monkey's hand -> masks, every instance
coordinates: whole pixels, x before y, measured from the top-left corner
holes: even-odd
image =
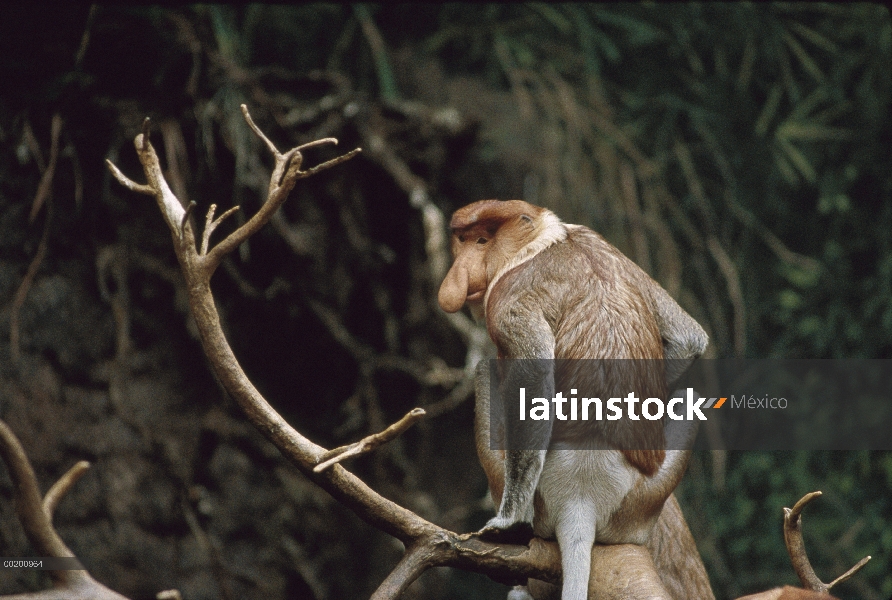
[[[488,521],[486,525],[476,534],[481,540],[489,542],[522,545],[528,545],[531,539],[534,537],[532,523],[521,521],[513,521],[503,517],[496,516]]]

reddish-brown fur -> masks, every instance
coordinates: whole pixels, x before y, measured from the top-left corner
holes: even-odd
[[[508,260],[527,241],[530,231],[524,228],[516,228],[499,231],[506,221],[527,211],[532,218],[541,214],[542,209],[520,201],[507,201],[485,200],[456,211],[450,224],[452,232],[451,247],[455,262],[441,285],[438,300],[445,311],[456,312],[467,302],[480,302],[498,268]],[[492,244],[486,245],[495,238],[496,231],[500,233],[497,247],[494,251]]]

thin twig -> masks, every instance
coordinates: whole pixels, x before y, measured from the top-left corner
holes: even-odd
[[[240,209],[240,206],[236,206],[232,207],[226,211],[218,218],[214,221],[214,216],[216,209],[216,204],[212,204],[209,209],[206,217],[206,221],[202,239],[202,243],[200,253],[202,256],[206,255],[209,244],[210,237],[213,232],[225,219],[233,214]]]
[[[338,144],[338,140],[332,137],[328,137],[306,143],[301,145],[296,148],[299,151],[305,150],[305,149],[329,144],[336,145]]]
[[[864,567],[872,558],[873,556],[867,555],[846,572],[835,579],[827,585],[828,589],[832,589],[836,585],[849,579]]]
[[[321,457],[321,461],[313,470],[318,473],[348,458],[371,452],[380,446],[394,439],[406,431],[426,414],[425,410],[420,408],[414,408],[401,419],[383,431],[369,436],[355,443],[328,451]]]
[[[36,253],[29,265],[25,275],[14,296],[10,309],[10,353],[12,362],[17,364],[21,357],[20,348],[20,312],[32,284],[47,252],[48,246],[48,240],[53,213],[51,200],[47,205],[47,212],[43,229]]]
[[[59,153],[59,139],[61,132],[63,122],[59,113],[55,113],[52,118],[51,127],[51,142],[49,162],[46,169],[43,174],[33,201],[31,210],[29,216],[29,223],[33,223],[40,209],[50,196]]]
[[[264,142],[271,153],[276,156],[279,156],[280,154],[276,147],[255,123],[252,118],[245,104],[241,104],[240,108],[247,123],[254,133],[259,138]]]
[[[43,503],[43,508],[49,518],[51,519],[56,507],[61,499],[70,489],[87,471],[90,467],[90,462],[82,460],[73,465],[61,478],[54,483],[44,496]]]
[[[352,158],[363,151],[361,148],[356,148],[347,153],[304,171],[297,171],[298,179],[302,179],[313,175],[321,171],[338,165]]]
[[[139,141],[138,147],[142,152],[146,152],[148,148],[150,135],[150,118],[145,116],[142,126],[142,137]]]
[[[146,195],[153,195],[154,193],[153,189],[148,185],[144,184],[139,184],[130,179],[125,175],[108,159],[106,159],[106,163],[115,178],[121,185],[134,192]]]
[[[205,223],[205,227],[203,232],[202,241],[200,252],[202,256],[206,254],[212,227],[214,217],[217,206],[216,204],[211,204],[206,215]]]

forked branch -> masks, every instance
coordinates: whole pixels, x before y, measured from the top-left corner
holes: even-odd
[[[75,465],[53,485],[45,497],[41,497],[34,471],[20,442],[5,422],[0,421],[0,455],[7,466],[13,484],[16,513],[28,539],[38,556],[49,558],[70,558],[76,560],[72,552],[57,534],[52,524],[52,513],[63,496],[90,466],[84,460]],[[7,600],[48,600],[62,597],[72,600],[127,600],[123,596],[107,588],[92,578],[85,569],[72,570],[55,570],[50,572],[55,586],[50,590],[6,596]]]
[[[469,535],[460,535],[437,526],[378,494],[357,477],[336,463],[318,472],[314,468],[333,457],[332,453],[308,440],[286,422],[256,389],[242,370],[223,333],[210,288],[210,278],[223,256],[260,229],[284,201],[297,181],[348,160],[358,153],[357,149],[307,170],[301,170],[303,158],[301,151],[318,145],[336,143],[332,137],[318,140],[281,153],[254,123],[244,105],[242,110],[248,124],[272,153],[275,163],[266,200],[256,214],[212,249],[208,240],[212,231],[227,214],[214,221],[213,211],[207,218],[201,249],[196,248],[195,233],[182,205],[165,182],[157,156],[145,132],[135,137],[135,144],[148,184],[135,184],[109,162],[112,173],[128,189],[155,197],[171,231],[175,249],[186,283],[190,304],[204,351],[218,379],[255,427],[308,477],[367,522],[402,541],[408,550],[406,564],[383,584],[374,597],[380,600],[395,598],[425,569],[434,566],[453,566],[498,576],[533,577],[552,582],[559,581],[559,560],[556,544],[543,542],[530,546],[504,546],[483,542]],[[386,431],[339,450],[338,457],[366,451],[398,435],[422,415],[414,411]]]
[[[247,222],[232,233],[208,253],[208,264],[215,268],[226,254],[232,251],[266,224],[274,213],[285,200],[297,181],[342,163],[356,156],[362,150],[357,148],[347,153],[305,171],[300,170],[303,160],[302,150],[326,144],[337,144],[336,138],[324,138],[294,148],[282,154],[257,126],[251,117],[246,105],[242,104],[241,109],[245,119],[252,130],[265,144],[273,156],[275,163],[271,176],[267,198],[260,210]]]
[[[819,490],[805,495],[796,503],[792,509],[784,508],[784,538],[794,569],[802,584],[807,589],[827,594],[832,587],[850,578],[862,568],[871,560],[871,556],[866,556],[847,571],[828,584],[823,583],[817,576],[809,560],[805,550],[802,529],[801,514],[804,507],[814,499],[822,495]]]
[[[258,212],[214,247],[210,248],[210,236],[223,220],[240,208],[236,206],[228,210],[218,219],[213,219],[216,205],[212,205],[207,215],[201,247],[196,247],[194,230],[189,218],[194,206],[184,206],[172,191],[163,174],[158,156],[149,139],[149,119],[144,120],[143,132],[135,137],[134,144],[147,180],[146,184],[136,183],[125,175],[110,161],[106,161],[114,177],[126,188],[138,193],[154,196],[174,237],[174,245],[181,263],[184,267],[188,263],[195,272],[208,281],[224,256],[234,250],[243,242],[262,228],[285,200],[297,181],[344,162],[360,152],[359,148],[304,171],[300,170],[303,160],[302,150],[326,144],[337,144],[336,138],[324,138],[291,149],[283,154],[275,146],[255,124],[246,107],[242,105],[242,112],[249,126],[265,144],[272,154],[275,162],[266,199]]]

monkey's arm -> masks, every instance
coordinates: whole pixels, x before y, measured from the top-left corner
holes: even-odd
[[[649,281],[646,287],[646,293],[654,313],[663,343],[667,372],[667,382],[671,386],[696,358],[702,355],[708,343],[708,337],[704,329],[656,282],[648,277]]]
[[[517,302],[494,319],[494,338],[503,358],[499,366],[500,375],[497,389],[492,388],[488,374],[477,373],[478,412],[486,405],[487,415],[478,413],[478,447],[482,459],[485,449],[479,448],[481,433],[489,440],[490,449],[504,449],[503,482],[498,514],[481,530],[481,537],[525,544],[532,536],[533,502],[551,435],[552,419],[533,420],[529,414],[520,422],[519,389],[524,387],[527,409],[533,398],[544,398],[550,403],[554,393],[554,338],[551,328],[539,311],[525,309],[522,302]],[[489,424],[496,423],[501,433],[500,440]],[[492,479],[487,468],[492,488]]]

